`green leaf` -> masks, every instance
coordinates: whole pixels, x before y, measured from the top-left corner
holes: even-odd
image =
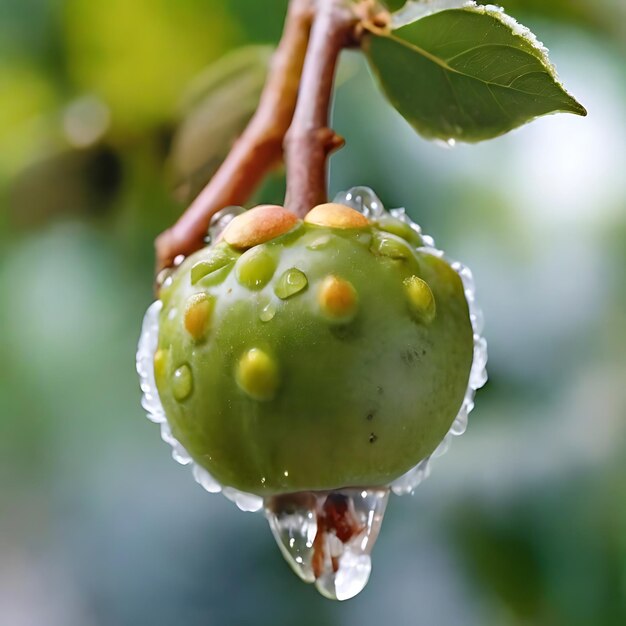
[[[475,142],[501,135],[539,116],[558,111],[586,115],[586,111],[561,85],[543,47],[528,30],[500,11],[489,7],[470,7],[462,9],[445,10],[425,17],[385,34],[372,33],[365,37],[363,44],[371,66],[389,100],[419,133],[428,138]]]

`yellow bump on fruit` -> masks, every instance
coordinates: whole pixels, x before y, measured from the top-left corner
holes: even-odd
[[[184,317],[184,326],[188,333],[196,340],[198,340],[204,337],[210,325],[215,302],[214,298],[205,293],[196,293],[188,298],[185,308]]]
[[[228,225],[223,232],[224,241],[235,248],[240,249],[247,249],[275,238],[291,230],[299,221],[295,215],[281,206],[273,205],[261,205],[247,211],[235,217]]]
[[[407,295],[411,311],[418,321],[428,324],[435,318],[436,312],[436,305],[434,296],[429,286],[425,281],[418,277],[413,275],[405,279],[403,282]]]
[[[324,315],[333,320],[344,322],[351,320],[356,313],[358,306],[358,295],[355,289],[351,283],[343,279],[333,275],[328,275],[322,282],[319,288],[318,295],[318,301],[320,308]]]
[[[343,205],[335,203],[326,203],[314,207],[305,217],[305,222],[315,225],[343,229],[355,229],[368,227],[370,225],[369,221],[364,215],[353,209]]]
[[[238,385],[247,395],[256,400],[261,401],[266,401],[270,400],[274,397],[279,385],[279,374],[277,365],[274,359],[261,349],[256,348],[252,348],[245,353],[240,359],[236,371],[236,381]]]
[[[154,355],[154,371],[155,381],[160,384],[164,377],[166,373],[167,363],[167,350],[162,349],[158,349]]]
[[[236,276],[239,283],[244,286],[252,290],[258,290],[263,288],[272,278],[276,269],[277,261],[266,246],[256,246],[243,254],[238,261],[236,267]]]

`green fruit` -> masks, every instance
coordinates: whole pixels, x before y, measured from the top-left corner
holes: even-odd
[[[432,453],[449,429],[463,401],[472,362],[473,334],[461,279],[446,261],[419,248],[420,240],[391,219],[354,227],[341,207],[341,226],[324,226],[324,220],[339,224],[333,205],[325,205],[312,222],[276,226],[291,229],[246,250],[223,242],[203,249],[186,259],[174,274],[162,307],[155,372],[160,397],[173,433],[194,459],[224,485],[260,495],[388,484]],[[255,221],[248,218],[245,235],[249,239]]]

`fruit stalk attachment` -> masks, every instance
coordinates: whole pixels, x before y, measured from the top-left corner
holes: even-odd
[[[327,201],[327,159],[330,153],[344,144],[343,139],[328,127],[329,110],[337,62],[341,50],[353,42],[353,34],[357,19],[356,15],[342,0],[321,0],[312,29],[303,70],[300,90],[293,120],[284,142],[287,171],[287,191],[284,206],[302,218],[314,206]]]

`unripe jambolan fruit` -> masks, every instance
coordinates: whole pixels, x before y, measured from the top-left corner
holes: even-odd
[[[462,281],[446,261],[423,248],[419,235],[403,222],[387,214],[371,220],[355,210],[337,203],[315,207],[301,222],[280,206],[261,206],[234,217],[217,242],[188,257],[174,273],[172,283],[162,290],[158,346],[154,359],[156,384],[172,433],[197,463],[221,483],[252,494],[266,495],[357,486],[387,485],[433,452],[451,426],[463,402],[472,363],[473,333]]]

